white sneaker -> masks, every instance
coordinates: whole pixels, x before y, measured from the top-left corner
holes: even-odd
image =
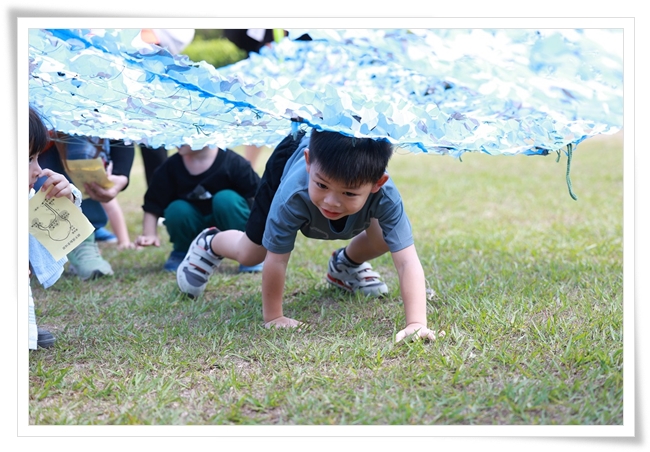
[[[216,235],[219,231],[215,226],[204,230],[194,239],[185,257],[178,267],[176,272],[177,278],[177,283],[181,291],[193,298],[200,296],[207,286],[208,280],[220,263],[222,259],[209,251],[207,243],[212,236]]]
[[[326,279],[328,283],[351,292],[360,291],[365,295],[380,296],[388,292],[386,284],[380,279],[380,275],[374,271],[369,263],[365,262],[356,267],[347,264],[339,258],[339,254],[342,252],[343,248],[334,251],[329,261],[328,272]]]

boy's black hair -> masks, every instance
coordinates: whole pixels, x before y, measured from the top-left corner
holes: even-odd
[[[29,154],[30,158],[39,154],[45,150],[49,142],[49,132],[38,112],[30,106],[29,109]]]
[[[376,183],[384,174],[393,152],[393,145],[387,141],[367,138],[359,138],[351,137],[335,132],[312,130],[309,145],[309,157],[310,163],[317,163],[324,174],[328,177],[340,182],[349,187],[357,187],[367,183]]]

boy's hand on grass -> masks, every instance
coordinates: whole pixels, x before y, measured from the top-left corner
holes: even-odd
[[[267,328],[277,327],[278,328],[293,328],[300,327],[303,323],[298,321],[287,317],[282,316],[265,323],[264,326]]]
[[[435,333],[427,328],[425,325],[414,323],[415,324],[410,324],[404,329],[398,332],[395,339],[396,342],[399,342],[406,338],[411,339],[416,339],[435,340],[436,338]]]

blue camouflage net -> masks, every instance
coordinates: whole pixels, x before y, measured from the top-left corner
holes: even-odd
[[[460,156],[466,152],[542,155],[572,148],[590,136],[616,133],[623,125],[623,67],[621,53],[610,52],[593,37],[596,31],[622,46],[622,30],[425,29],[289,30],[289,36],[236,64],[217,69],[207,63],[190,61],[185,55],[174,55],[155,45],[133,46],[140,29],[29,29],[29,99],[55,129],[64,133],[122,140],[156,148],[189,145],[195,150],[211,144],[224,148],[245,144],[275,146],[291,129],[292,120],[320,130],[336,131],[352,136],[387,140],[409,151]],[[291,39],[309,32],[312,42]]]

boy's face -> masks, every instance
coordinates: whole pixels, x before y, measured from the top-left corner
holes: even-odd
[[[184,156],[193,156],[191,157],[203,156],[211,150],[216,149],[208,145],[198,150],[193,150],[190,145],[185,144],[177,147],[177,151],[179,155]]]
[[[29,189],[31,190],[36,182],[42,170],[38,162],[38,155],[33,155],[35,156],[30,156],[29,161]]]
[[[311,201],[319,210],[324,217],[330,220],[337,220],[346,216],[354,214],[360,211],[371,194],[377,192],[388,179],[387,173],[375,184],[369,183],[356,187],[348,187],[337,181],[331,179],[320,171],[320,168],[317,162],[311,164],[309,160],[309,151],[305,149],[306,169],[309,174],[309,180],[308,191]]]

